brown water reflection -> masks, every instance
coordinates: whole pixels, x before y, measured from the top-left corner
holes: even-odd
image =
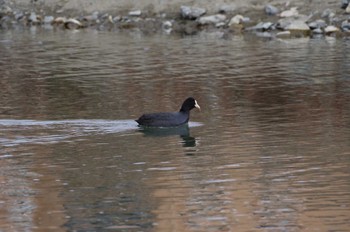
[[[84,31],[75,32],[57,31],[8,31],[0,35],[0,135],[0,205],[0,228],[5,230],[34,231],[250,231],[347,231],[350,226],[349,170],[350,162],[350,104],[349,57],[347,40],[319,39],[272,40],[268,41],[237,37],[224,40],[210,34],[182,38],[160,35],[149,37],[134,32],[130,34]],[[167,130],[146,130],[138,128],[133,120],[143,113],[151,111],[176,110],[183,99],[190,95],[196,97],[203,111],[192,111],[190,127]]]

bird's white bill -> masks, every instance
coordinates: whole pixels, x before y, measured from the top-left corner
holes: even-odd
[[[196,100],[195,101],[195,107],[199,109],[200,110],[201,109]]]

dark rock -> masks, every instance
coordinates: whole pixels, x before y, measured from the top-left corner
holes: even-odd
[[[12,13],[13,12],[11,8],[10,7],[6,5],[2,5],[0,8],[0,18],[5,15],[8,15]]]
[[[275,7],[271,5],[266,5],[264,9],[266,14],[269,15],[275,15],[279,13],[279,12],[278,8]]]
[[[312,22],[308,23],[308,25],[312,30],[318,28],[324,29],[327,25],[325,21],[321,19],[317,19],[319,20],[316,20]]]
[[[245,29],[248,30],[264,31],[265,31],[273,29],[274,24],[271,22],[261,22],[256,25],[252,27]]]
[[[322,18],[332,18],[336,15],[335,14],[331,9],[327,9],[323,11],[321,15]]]
[[[5,16],[0,17],[0,29],[8,29],[10,28],[10,24],[11,18],[9,16],[5,15]]]
[[[350,3],[350,0],[342,0],[341,3],[341,7],[342,9],[346,9]]]
[[[348,20],[346,20],[342,22],[341,25],[341,29],[344,31],[350,31],[350,21]]]
[[[23,19],[24,17],[24,13],[22,12],[16,12],[14,15],[15,20],[19,21]]]
[[[194,7],[185,6],[181,6],[180,8],[180,12],[183,19],[188,19],[193,20],[198,18],[206,13],[206,9],[202,8]]]

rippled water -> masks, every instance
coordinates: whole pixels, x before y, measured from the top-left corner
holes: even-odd
[[[268,40],[237,36],[223,39],[219,34],[205,34],[189,37],[163,35],[145,36],[135,31],[127,33],[87,31],[57,31],[32,28],[28,30],[0,31],[0,230],[7,231],[296,231],[348,231],[350,227],[350,62],[350,41],[331,38],[314,39]],[[192,110],[190,127],[151,130],[139,128],[133,120],[145,112],[169,111],[177,110],[186,96],[194,96],[202,108],[201,112]]]

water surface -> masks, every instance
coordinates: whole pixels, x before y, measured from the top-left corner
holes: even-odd
[[[217,34],[205,34],[189,37],[163,35],[145,36],[135,31],[128,33],[85,31],[58,31],[33,28],[29,30],[2,31],[0,35],[0,228],[5,231],[261,231],[347,231],[350,226],[350,112],[349,41],[331,38],[280,40],[264,40],[239,36],[223,39]],[[189,126],[167,129],[140,129],[133,120],[145,112],[169,111],[178,110],[183,100],[189,96],[195,96],[202,109],[201,113],[193,109]]]

